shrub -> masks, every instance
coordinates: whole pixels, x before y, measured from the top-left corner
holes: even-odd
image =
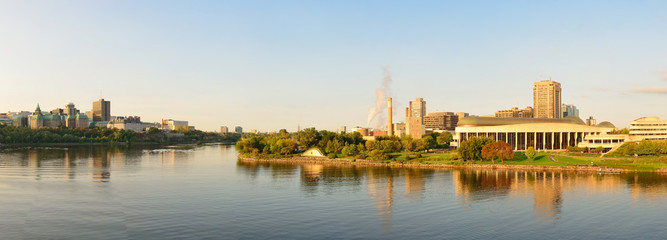
[[[335,159],[337,157],[335,153],[330,153],[326,156],[331,159]]]

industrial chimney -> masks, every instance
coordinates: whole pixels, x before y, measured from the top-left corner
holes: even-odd
[[[392,98],[388,98],[388,109],[387,128],[387,136],[391,136],[395,135],[393,133],[392,114]]]

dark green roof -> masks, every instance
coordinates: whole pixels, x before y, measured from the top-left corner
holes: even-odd
[[[486,117],[471,117],[473,116],[463,118],[458,121],[457,126],[461,127],[470,126],[490,126],[509,125],[522,124],[545,123],[564,123],[569,124],[586,125],[580,118],[574,116],[570,116],[563,118],[555,119],[557,118],[508,118]]]
[[[614,125],[611,123],[607,121],[603,122],[602,122],[597,125],[598,127],[607,128],[616,128],[615,125]]]

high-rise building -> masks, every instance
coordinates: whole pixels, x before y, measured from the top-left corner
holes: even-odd
[[[409,102],[410,110],[410,117],[415,117],[422,118],[427,115],[426,114],[426,102],[421,98],[416,98],[415,102],[414,100]]]
[[[562,104],[561,109],[562,107],[562,117],[573,116],[579,117],[579,111],[576,106],[575,106],[571,104]]]
[[[340,126],[339,132],[341,133],[345,133],[346,131],[346,126]]]
[[[536,118],[561,118],[561,84],[557,82],[549,80],[543,80],[545,81],[535,82],[533,91],[534,95],[534,111],[533,116]]]
[[[70,102],[66,105],[64,110],[64,114],[67,114],[69,116],[74,116],[78,114],[79,112],[80,111],[76,109],[74,104]]]
[[[221,126],[220,128],[220,132],[224,134],[224,133],[228,133],[228,127],[224,126]]]
[[[406,133],[410,136],[415,139],[420,139],[425,132],[423,119],[426,115],[426,102],[421,98],[416,98],[416,101],[410,101],[409,106],[406,110]]]
[[[512,109],[506,110],[500,110],[495,112],[495,117],[517,118],[533,118],[533,108],[529,106],[524,109],[519,109],[515,107],[510,108]]]
[[[92,110],[93,116],[93,121],[97,122],[98,121],[110,121],[110,101],[104,101],[104,99],[100,99],[97,101],[93,102],[93,112]]]
[[[428,113],[424,118],[424,125],[426,129],[437,130],[455,130],[457,124],[459,119],[458,115],[457,115],[452,112],[438,112],[434,113]]]
[[[235,132],[239,134],[242,134],[243,132],[243,130],[241,126],[236,126],[235,128]]]
[[[591,115],[586,121],[586,125],[591,126],[596,126],[597,124],[596,118],[595,120]]]

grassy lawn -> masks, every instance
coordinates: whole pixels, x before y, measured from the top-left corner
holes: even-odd
[[[527,159],[523,152],[516,152],[513,159],[506,160],[502,164],[499,160],[494,164],[514,165],[551,166],[575,166],[582,165],[591,166],[593,165],[602,167],[619,168],[642,171],[650,171],[657,170],[661,168],[667,168],[667,156],[657,157],[621,158],[600,158],[598,154],[570,154],[560,152],[556,154],[565,154],[569,156],[558,155],[553,157],[557,162],[551,161],[549,157],[552,152],[537,152],[535,158],[532,162]],[[456,150],[444,153],[425,153],[409,152],[395,153],[391,154],[392,160],[376,160],[372,162],[382,162],[386,163],[391,162],[417,163],[428,164],[448,164],[457,165],[465,163],[468,164],[491,164],[491,161],[482,161],[466,162],[452,158],[457,155]],[[415,159],[420,153],[422,158]],[[407,160],[409,155],[410,160]]]

